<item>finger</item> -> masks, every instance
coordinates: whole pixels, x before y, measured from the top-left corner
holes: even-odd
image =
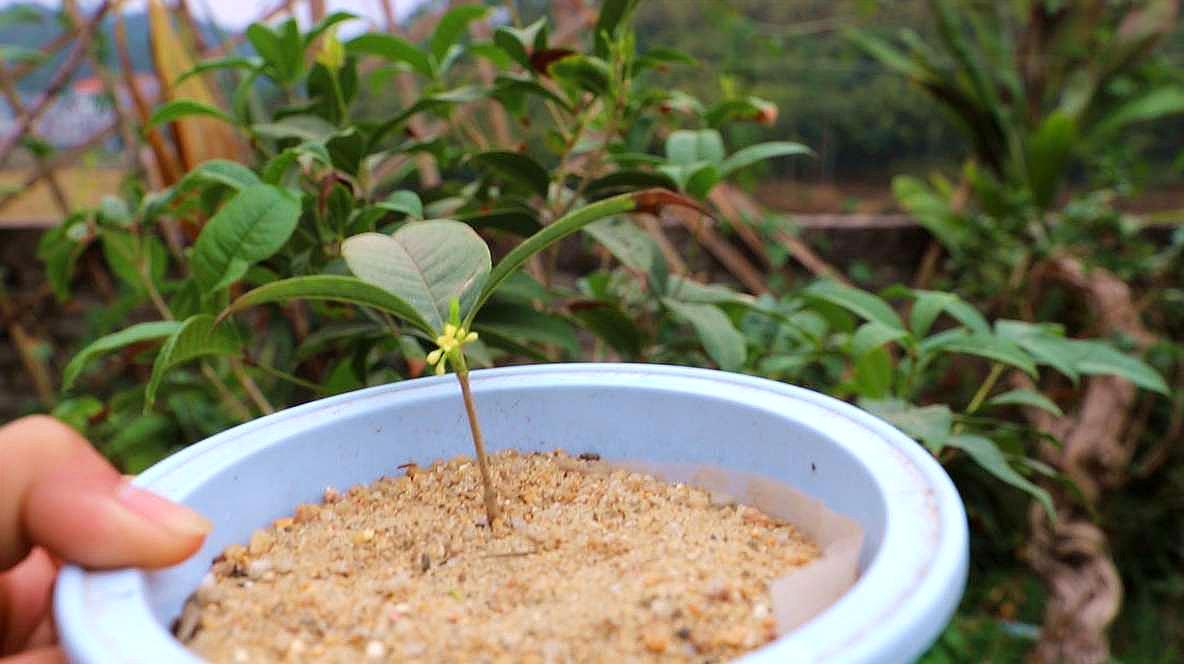
[[[47,615],[40,624],[36,626],[26,642],[25,649],[37,649],[56,645],[58,641],[55,624],[52,616]]]
[[[32,416],[0,428],[0,569],[7,569],[25,557],[34,545],[44,546],[53,556],[89,567],[114,567],[125,566],[162,567],[182,561],[198,548],[211,527],[209,521],[192,511],[131,485],[73,430],[48,416]]]
[[[35,549],[25,560],[5,573],[0,574],[0,655],[15,652],[38,645],[48,645],[53,642],[33,643],[32,635],[49,615],[53,582],[57,571],[56,565],[43,549]]]
[[[57,647],[47,647],[25,652],[21,654],[5,658],[0,658],[0,664],[67,664],[67,660],[63,651]]]

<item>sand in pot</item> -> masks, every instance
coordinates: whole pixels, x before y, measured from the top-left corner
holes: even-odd
[[[817,548],[793,528],[752,508],[717,500],[707,491],[561,455],[506,452],[492,458],[505,521],[491,531],[485,526],[477,465],[462,458],[339,493],[329,490],[324,504],[299,506],[294,515],[255,533],[248,546],[230,546],[191,599],[178,623],[178,634],[197,654],[216,662],[317,661],[529,662],[534,661],[723,661],[758,647],[777,637],[768,584],[819,556]]]

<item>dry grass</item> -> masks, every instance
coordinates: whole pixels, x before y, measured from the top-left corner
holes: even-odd
[[[76,209],[96,206],[104,195],[117,192],[124,172],[121,168],[74,166],[58,170],[58,177],[72,206]],[[46,184],[42,181],[9,203],[0,211],[0,228],[27,227],[48,227],[57,223],[62,217]],[[31,173],[26,169],[0,170],[0,196],[5,195],[13,188],[22,186]]]

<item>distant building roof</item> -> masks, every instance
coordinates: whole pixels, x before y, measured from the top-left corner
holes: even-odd
[[[97,75],[76,80],[71,87],[72,93],[82,96],[94,96],[104,94],[104,83]],[[134,78],[137,88],[148,97],[155,97],[158,90],[158,81],[154,75],[146,73],[136,73]],[[125,85],[121,78],[117,83],[120,95],[125,94]]]

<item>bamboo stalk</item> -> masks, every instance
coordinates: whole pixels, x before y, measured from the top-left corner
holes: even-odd
[[[135,75],[135,70],[127,43],[126,27],[122,14],[118,12],[114,27],[114,41],[128,93],[142,125],[146,124],[151,112],[150,106],[139,88]],[[150,128],[144,134],[156,160],[157,175],[162,183],[166,186],[173,184],[181,177],[178,162],[158,128]]]

